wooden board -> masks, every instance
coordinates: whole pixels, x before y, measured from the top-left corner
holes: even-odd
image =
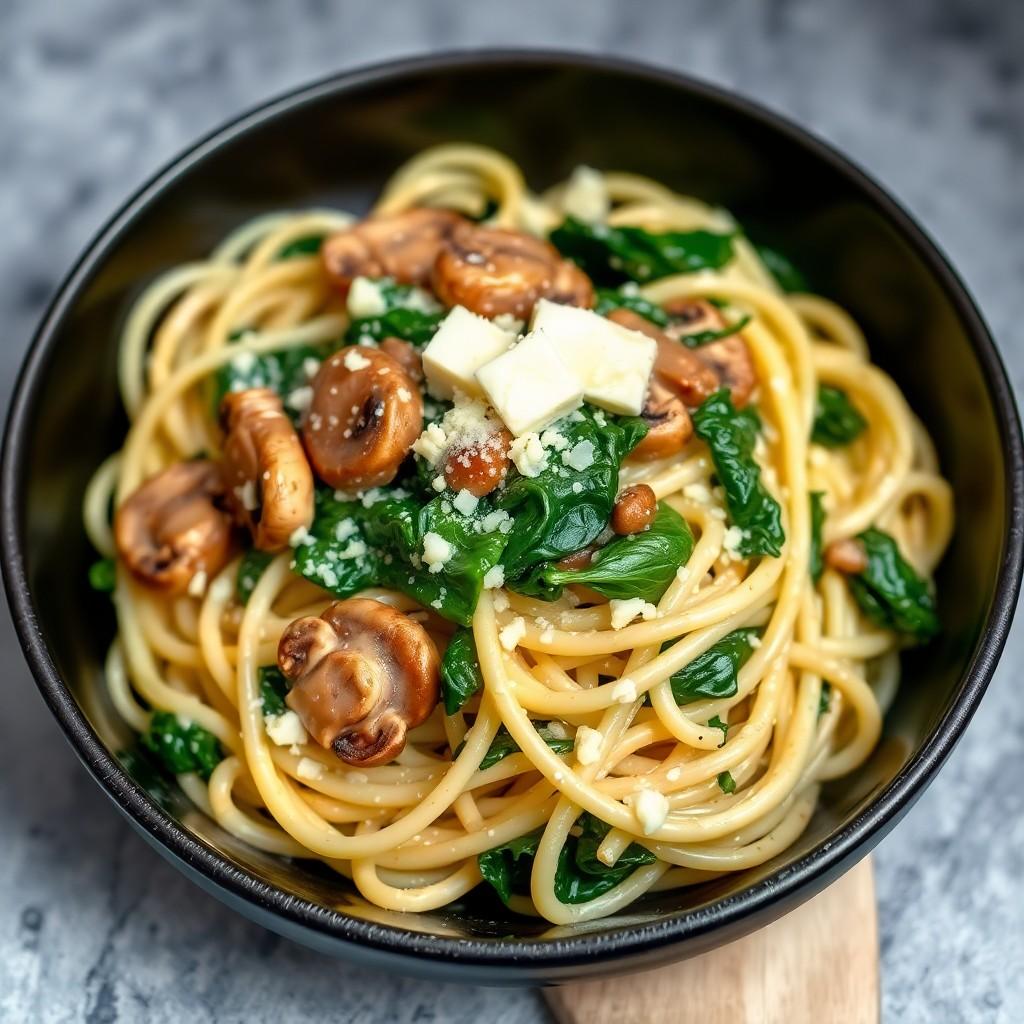
[[[873,872],[869,858],[864,860],[821,894],[778,921],[734,943],[698,957],[650,972],[570,984],[544,991],[558,1024],[747,1024],[818,1024],[835,1021],[847,1024],[877,1024],[879,1017],[879,981],[877,925]]]

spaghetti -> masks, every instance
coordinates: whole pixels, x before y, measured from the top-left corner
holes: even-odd
[[[286,550],[254,562],[246,552],[172,593],[149,586],[118,557],[113,595],[119,627],[104,673],[113,710],[177,771],[185,792],[226,831],[259,849],[286,856],[319,859],[350,879],[366,901],[391,911],[426,911],[457,901],[486,878],[514,910],[567,926],[614,913],[649,892],[684,886],[763,863],[793,844],[811,818],[822,783],[855,770],[872,752],[899,679],[899,648],[929,631],[914,614],[931,614],[928,580],[952,530],[952,500],[928,437],[895,384],[871,362],[864,337],[848,315],[823,297],[782,290],[770,266],[726,213],[635,175],[584,170],[540,196],[528,192],[518,167],[496,152],[470,145],[447,145],[425,152],[397,171],[372,212],[379,218],[422,208],[451,210],[468,221],[559,241],[568,222],[601,244],[622,229],[626,239],[729,240],[720,265],[667,273],[633,263],[635,281],[601,296],[666,325],[673,310],[695,305],[716,317],[711,332],[741,343],[753,369],[749,416],[741,427],[727,389],[688,410],[698,431],[676,453],[615,461],[613,490],[645,484],[693,543],[652,599],[623,597],[625,583],[571,583],[544,591],[491,572],[464,615],[387,577],[357,591],[414,618],[442,655],[471,617],[471,650],[483,685],[449,712],[435,706],[388,763],[352,767],[301,729],[279,742],[285,711],[267,691],[280,640],[294,620],[320,615],[345,589],[319,566],[303,572],[305,531]],[[353,229],[349,214],[317,210],[264,216],[232,233],[206,260],[174,268],[147,287],[126,319],[120,346],[120,388],[131,425],[122,450],[99,467],[85,496],[83,521],[93,545],[109,560],[120,554],[107,509],[124,506],[145,482],[179,462],[224,449],[209,391],[220,374],[309,362],[315,375],[352,326],[350,310],[322,267],[320,241]],[[748,462],[735,469],[777,513],[776,552],[751,552],[716,429],[754,444]],[[497,548],[513,543],[519,520],[498,512],[489,533]],[[309,419],[307,383],[282,395],[295,420]],[[846,416],[848,439],[825,436],[829,400]],[[343,496],[352,507],[368,507],[387,486]],[[441,317],[431,297],[413,288],[415,312]],[[452,577],[439,556],[440,572],[417,569],[431,587]],[[154,722],[172,719],[179,733],[153,739]],[[427,420],[453,408],[427,396]],[[588,537],[596,566],[609,538]],[[542,458],[559,462],[557,437]],[[440,500],[428,485],[418,501]]]

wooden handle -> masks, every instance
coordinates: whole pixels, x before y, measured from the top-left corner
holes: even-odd
[[[879,1017],[879,985],[877,923],[872,865],[866,858],[820,895],[783,918],[734,943],[681,963],[644,973],[565,985],[544,991],[558,1024],[741,1024],[755,1021],[767,1024],[819,1024],[824,1021],[841,1021],[845,1024],[877,1024]]]

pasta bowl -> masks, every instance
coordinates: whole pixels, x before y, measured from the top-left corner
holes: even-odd
[[[1008,631],[1021,577],[1024,449],[1012,393],[994,344],[963,285],[927,236],[877,184],[835,151],[779,116],[706,84],[614,59],[531,52],[491,52],[409,60],[339,75],[273,101],[203,139],[140,190],[103,229],[61,286],[38,330],[17,386],[4,441],[2,480],[4,574],[16,628],[40,690],[82,762],[142,836],[199,885],[252,919],[301,943],[373,966],[473,983],[532,984],[645,967],[704,952],[772,920],[814,895],[862,857],[894,826],[928,784],[966,727],[993,673]],[[114,625],[109,603],[89,591],[86,580],[92,553],[79,523],[82,495],[92,472],[125,433],[117,386],[116,337],[131,300],[160,270],[202,256],[233,228],[267,209],[322,206],[364,210],[389,172],[426,146],[452,139],[484,143],[510,154],[538,188],[561,179],[577,164],[633,170],[733,211],[750,232],[814,268],[814,286],[849,310],[869,335],[874,359],[895,378],[931,433],[958,509],[970,510],[969,524],[957,532],[937,575],[942,633],[934,642],[904,655],[904,679],[874,754],[855,773],[829,784],[809,826],[787,851],[763,865],[686,889],[652,893],[625,911],[576,928],[553,928],[474,895],[438,911],[413,916],[380,910],[361,901],[347,881],[312,864],[262,854],[225,834],[179,793],[152,794],[116,758],[118,740],[96,686]]]

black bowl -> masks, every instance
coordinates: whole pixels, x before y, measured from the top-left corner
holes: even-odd
[[[1007,634],[1021,576],[1024,461],[1018,417],[1002,364],[970,297],[935,247],[893,199],[836,152],[774,114],[702,83],[616,60],[558,54],[492,52],[405,61],[337,76],[276,100],[206,138],[147,184],[107,225],[65,281],[37,333],[17,386],[4,444],[2,478],[3,556],[6,585],[20,639],[42,694],[89,771],[143,836],[199,885],[266,926],[310,945],[373,965],[473,982],[537,982],[647,966],[701,952],[764,924],[812,896],[869,851],[919,796],[966,727],[987,685]],[[893,374],[933,434],[963,522],[938,573],[943,635],[905,659],[905,680],[876,753],[860,771],[829,786],[813,821],[795,846],[769,864],[689,890],[660,894],[580,932],[544,936],[538,923],[512,915],[484,893],[422,918],[382,913],[372,920],[351,911],[351,888],[313,866],[268,857],[240,846],[183,804],[166,811],[137,786],[112,755],[102,707],[90,702],[113,625],[108,601],[89,592],[85,580],[92,553],[79,523],[84,485],[100,460],[121,443],[125,426],[115,387],[115,337],[127,307],[144,282],[166,267],[204,255],[226,232],[256,213],[280,207],[326,204],[364,211],[391,170],[427,145],[460,138],[493,145],[520,162],[534,188],[559,180],[577,163],[637,171],[732,210],[755,239],[777,245],[812,272],[812,286],[843,304],[866,329],[876,360]]]

